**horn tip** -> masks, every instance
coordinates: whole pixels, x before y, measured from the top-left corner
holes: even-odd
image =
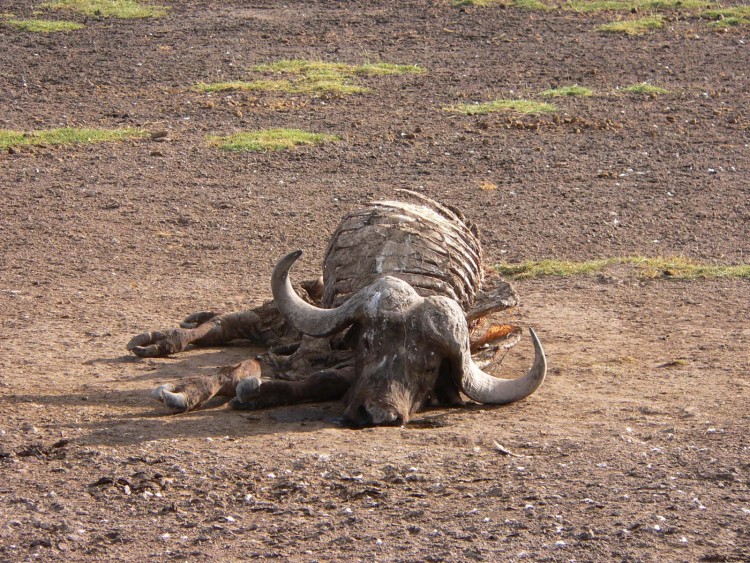
[[[530,335],[532,339],[532,341],[537,342],[539,341],[539,339],[536,332],[533,327],[528,327],[528,330]]]
[[[547,362],[545,353],[541,343],[535,331],[532,327],[529,327],[529,332],[531,336],[534,347],[535,353],[535,366],[539,363],[539,370],[542,374],[540,379],[544,380],[543,379],[546,374]]]
[[[528,327],[529,332],[535,347],[537,346],[541,347],[541,343],[538,336],[536,332],[532,327]]]

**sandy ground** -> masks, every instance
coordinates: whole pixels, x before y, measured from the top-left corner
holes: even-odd
[[[750,281],[641,279],[634,268],[614,268],[604,275],[514,282],[524,304],[505,318],[537,329],[548,353],[550,375],[542,388],[528,400],[503,408],[476,406],[422,413],[408,427],[352,430],[338,426],[338,403],[236,413],[223,405],[170,417],[148,395],[153,386],[246,358],[255,351],[246,346],[193,350],[167,359],[139,360],[123,349],[132,334],[172,326],[193,310],[235,311],[269,298],[268,276],[278,256],[299,247],[306,250],[298,276],[316,275],[328,237],[344,212],[405,187],[459,207],[480,226],[488,263],[548,258],[585,259],[631,255],[688,257],[708,263],[744,264],[750,251],[748,29],[717,32],[689,13],[670,14],[666,28],[637,39],[591,32],[611,15],[451,7],[447,2],[203,2],[173,2],[162,20],[125,21],[89,18],[80,32],[41,36],[0,26],[0,128],[27,130],[64,126],[133,127],[168,132],[167,141],[141,140],[88,146],[27,148],[0,154],[0,353],[2,420],[0,424],[0,560],[233,560],[246,559],[429,561],[510,560],[743,561],[750,555],[750,326]],[[371,93],[335,98],[233,92],[209,96],[190,89],[197,82],[249,78],[253,65],[286,58],[419,64],[424,74],[362,78]],[[222,153],[206,143],[205,136],[266,127],[295,127],[340,135],[341,142],[280,153]],[[594,88],[595,97],[555,100],[561,111],[546,116],[456,116],[441,109],[452,104],[513,96],[537,99],[543,89],[576,83]],[[518,374],[529,362],[532,347],[525,339],[493,370]],[[616,91],[644,80],[670,89],[672,94],[643,98]],[[31,8],[0,0],[0,11],[29,17]]]

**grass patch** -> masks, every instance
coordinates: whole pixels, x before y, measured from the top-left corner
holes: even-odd
[[[750,265],[710,265],[697,263],[687,258],[676,257],[674,258],[648,258],[633,262],[639,269],[642,277],[654,278],[661,277],[668,277],[680,279],[736,278],[734,279],[746,278],[750,279]]]
[[[577,0],[570,0],[563,5],[564,9],[579,12],[621,11],[628,11],[635,7],[636,2],[628,0],[605,0],[599,1]]]
[[[534,10],[543,11],[550,10],[550,7],[540,0],[454,0],[452,4],[455,7],[471,6],[486,7],[496,6],[511,7]]]
[[[195,86],[196,90],[203,92],[217,92],[233,90],[277,92],[292,94],[322,94],[326,93],[342,95],[355,94],[368,92],[368,89],[360,86],[346,83],[342,81],[328,80],[305,80],[301,81],[279,80],[259,80],[255,81],[238,81],[211,83],[200,83]]]
[[[495,5],[507,5],[507,2],[503,0],[453,0],[452,4],[454,7],[471,6],[487,7]]]
[[[642,95],[655,95],[668,94],[672,92],[664,88],[657,86],[652,85],[645,83],[641,83],[622,88],[621,91],[623,92]]]
[[[357,83],[357,78],[363,76],[376,76],[421,73],[423,69],[415,65],[400,65],[389,63],[371,63],[360,65],[294,59],[292,60],[282,60],[253,67],[254,71],[259,72],[288,75],[288,78],[213,83],[209,84],[201,83],[195,86],[198,91],[213,92],[231,90],[262,91],[317,95],[323,94],[344,95],[366,93],[369,89]]]
[[[514,264],[498,264],[493,267],[502,275],[518,279],[538,278],[544,276],[567,277],[579,275],[589,275],[603,271],[609,266],[621,264],[628,264],[636,267],[641,278],[659,278],[663,277],[687,280],[717,278],[750,279],[750,265],[709,265],[697,263],[689,259],[681,257],[669,258],[647,258],[639,256],[630,256],[580,262],[553,260],[530,261]]]
[[[536,278],[545,276],[566,277],[587,274],[592,274],[604,270],[609,264],[609,260],[598,260],[583,262],[576,262],[556,260],[542,260],[540,261],[528,261],[514,264],[508,263],[497,264],[494,267],[499,274],[517,279],[523,279]]]
[[[704,0],[589,0],[568,0],[563,6],[564,9],[579,12],[591,12],[614,11],[627,12],[635,10],[683,10],[702,9],[715,4]]]
[[[292,59],[290,60],[282,60],[257,66],[252,69],[261,72],[300,74],[312,77],[335,78],[343,78],[361,75],[378,75],[411,74],[425,72],[422,68],[416,65],[401,65],[389,63],[369,63],[361,65],[353,65],[335,62],[311,61],[300,59]]]
[[[445,111],[467,115],[476,115],[499,112],[512,112],[522,114],[535,114],[552,112],[557,111],[557,107],[552,104],[532,101],[530,100],[515,100],[499,99],[488,102],[473,104],[460,104],[444,108]]]
[[[726,27],[744,25],[750,25],[750,6],[745,5],[726,8],[707,10],[700,14],[701,18],[713,20],[712,25],[719,27]]]
[[[73,31],[82,29],[86,26],[80,23],[69,21],[46,20],[36,19],[23,20],[13,19],[9,19],[3,22],[19,30],[28,32],[41,33],[47,33]]]
[[[54,129],[26,132],[7,130],[0,130],[0,149],[4,150],[14,147],[48,145],[84,144],[101,142],[118,141],[142,137],[148,134],[143,131],[129,128],[112,130],[102,129],[76,128],[60,128]]]
[[[546,11],[551,9],[551,8],[539,0],[512,0],[511,5],[513,7],[524,9],[542,11]]]
[[[551,89],[543,91],[540,95],[547,97],[588,97],[593,95],[593,91],[588,88],[577,85],[574,85]]]
[[[663,10],[688,10],[705,8],[717,4],[714,2],[703,0],[637,0],[635,3],[635,7],[640,9]]]
[[[478,6],[483,7],[500,6],[545,11],[556,9],[586,13],[590,13],[610,11],[619,12],[631,12],[635,10],[656,11],[704,9],[708,7],[717,6],[716,2],[701,0],[568,0],[563,3],[544,2],[540,0],[454,0],[452,5],[456,7],[467,6]]]
[[[136,0],[52,0],[41,5],[45,8],[60,9],[74,11],[92,17],[110,17],[126,19],[135,18],[156,18],[164,16],[169,8],[163,6],[144,4]]]
[[[233,90],[240,90],[253,91],[257,90],[274,91],[289,91],[291,88],[291,83],[288,81],[234,81],[210,83],[199,83],[194,86],[194,89],[201,92],[219,92]]]
[[[424,72],[424,68],[417,65],[401,65],[389,63],[368,63],[355,67],[355,74],[372,75],[391,75],[414,74],[420,74]]]
[[[627,35],[634,36],[642,35],[651,30],[659,29],[663,27],[663,17],[659,15],[655,15],[642,18],[630,20],[625,20],[601,25],[596,30],[608,33],[623,33]]]
[[[215,136],[209,137],[209,142],[223,150],[236,151],[271,151],[288,149],[302,145],[318,145],[339,140],[339,136],[304,131],[296,129],[285,129],[277,128],[272,129],[238,133],[230,136]]]

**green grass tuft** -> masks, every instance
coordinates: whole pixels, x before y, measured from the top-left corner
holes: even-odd
[[[517,8],[531,10],[544,11],[553,9],[539,0],[513,0],[510,6]]]
[[[254,66],[253,70],[261,72],[283,73],[290,74],[305,74],[309,73],[342,74],[351,69],[351,65],[343,63],[334,63],[319,61],[311,61],[299,59],[286,59]],[[348,75],[352,75],[352,72],[347,72]]]
[[[610,11],[629,12],[635,10],[682,10],[701,9],[715,4],[705,0],[568,0],[563,6],[564,9],[579,12],[595,12]]]
[[[256,81],[238,81],[211,83],[199,83],[193,88],[202,92],[218,92],[231,90],[279,92],[293,94],[304,94],[327,93],[348,94],[363,93],[369,90],[363,87],[330,80],[300,81],[278,80],[258,80]]]
[[[453,0],[452,4],[454,7],[471,6],[487,7],[495,5],[506,5],[509,3],[505,0]]]
[[[163,6],[144,4],[136,0],[51,0],[41,5],[45,8],[70,10],[93,17],[110,17],[126,19],[133,18],[155,18],[164,16],[169,8]]]
[[[707,7],[716,5],[718,3],[704,0],[636,0],[636,8],[642,9],[659,10],[684,10],[703,9]]]
[[[651,30],[663,28],[663,16],[657,15],[637,19],[620,21],[602,25],[597,28],[598,31],[609,33],[623,33],[632,36],[637,36],[642,35]]]
[[[647,258],[639,256],[630,256],[579,262],[559,260],[550,260],[530,261],[514,264],[506,263],[495,265],[495,269],[502,275],[518,279],[536,278],[545,276],[568,277],[579,275],[589,275],[603,271],[609,266],[621,264],[628,264],[636,267],[640,276],[644,278],[658,278],[662,277],[687,280],[699,279],[718,278],[750,279],[750,265],[712,265],[700,264],[684,257],[666,258]]]
[[[0,149],[4,150],[11,147],[47,145],[57,145],[80,144],[125,140],[142,137],[148,134],[143,131],[129,128],[112,130],[104,129],[76,128],[61,128],[26,132],[7,130],[0,130]]]
[[[27,20],[8,19],[3,22],[22,31],[38,33],[47,33],[73,31],[82,29],[86,26],[80,23],[69,21],[31,19]]]
[[[369,92],[367,88],[333,80],[319,80],[300,80],[296,81],[282,80],[234,81],[229,82],[207,83],[200,83],[195,86],[196,90],[203,92],[218,92],[232,90],[277,92],[291,94],[332,94],[345,95]]]
[[[328,142],[334,142],[339,140],[339,136],[307,132],[296,129],[285,129],[278,128],[272,129],[238,133],[233,135],[225,136],[209,136],[209,142],[223,150],[236,151],[271,151],[289,149],[301,145],[318,145]]]
[[[700,14],[701,18],[713,20],[712,25],[719,27],[726,27],[744,25],[750,25],[750,6],[745,5],[726,8],[707,10]]]
[[[543,11],[558,9],[586,13],[604,12],[608,11],[617,12],[648,11],[688,10],[705,9],[709,7],[718,6],[718,4],[709,0],[568,0],[562,3],[538,0],[453,0],[453,6],[478,6],[482,7],[501,6]]]
[[[604,259],[584,262],[576,262],[557,260],[551,260],[529,261],[514,264],[506,263],[498,264],[494,266],[495,270],[502,275],[518,279],[536,278],[545,276],[566,277],[578,275],[590,274],[602,271],[610,264],[609,260]]]
[[[323,94],[344,95],[366,93],[369,89],[356,83],[357,76],[421,73],[423,69],[415,65],[400,65],[388,63],[371,63],[360,65],[293,59],[295,60],[282,60],[257,66],[252,69],[259,72],[289,75],[288,79],[270,79],[213,83],[209,84],[199,83],[194,88],[200,91],[212,92],[236,89],[240,90],[280,92],[292,94],[301,94],[318,95]]]
[[[309,94],[329,94],[344,95],[365,93],[370,91],[368,88],[332,79],[317,79],[299,83],[296,88],[296,93]]]
[[[620,90],[623,92],[636,94],[653,95],[668,94],[672,92],[664,88],[646,83],[641,83],[625,87]]]
[[[264,80],[262,81],[236,81],[209,83],[199,83],[194,86],[194,89],[201,92],[219,92],[231,90],[240,90],[253,91],[257,90],[270,91],[281,91],[286,92],[291,91],[292,87],[290,82],[285,80]]]
[[[417,73],[425,72],[422,68],[416,65],[401,65],[389,63],[369,63],[361,65],[352,65],[344,63],[292,59],[290,60],[282,60],[257,66],[252,69],[261,72],[300,74],[314,77],[337,78],[341,79],[358,75],[383,75]]]
[[[634,6],[635,2],[628,0],[602,0],[598,1],[580,0],[570,0],[563,5],[564,9],[579,12],[621,11],[630,11]]]
[[[568,86],[545,90],[540,95],[547,97],[588,97],[593,95],[593,91],[588,88],[580,86],[576,84],[577,85]]]
[[[557,107],[552,104],[532,101],[530,100],[518,100],[498,99],[486,103],[470,104],[461,104],[444,108],[445,111],[467,115],[476,115],[499,112],[511,112],[523,114],[535,114],[552,112],[557,111]]]
[[[714,265],[700,264],[683,257],[673,258],[647,258],[632,262],[638,266],[642,276],[647,278],[668,277],[678,279],[739,278],[750,278],[750,265]]]
[[[420,74],[424,72],[424,68],[417,65],[403,65],[388,63],[368,63],[355,67],[355,74],[374,75],[390,75],[413,74]]]
[[[501,5],[501,6],[543,11],[550,10],[551,8],[540,0],[454,0],[452,4],[455,7],[469,6],[488,7]]]

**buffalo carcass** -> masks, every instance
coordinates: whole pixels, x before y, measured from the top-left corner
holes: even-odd
[[[404,201],[377,201],[347,215],[334,233],[325,256],[322,279],[302,283],[296,290],[289,280],[289,270],[302,254],[299,250],[280,259],[272,274],[273,301],[251,310],[221,315],[210,312],[192,314],[178,329],[140,334],[130,341],[127,348],[142,358],[178,353],[189,345],[213,346],[245,338],[270,349],[266,354],[233,366],[222,367],[213,376],[194,377],[156,388],[153,395],[175,413],[195,409],[216,395],[234,397],[230,403],[234,408],[251,409],[310,401],[345,399],[344,419],[353,425],[404,424],[414,412],[428,405],[460,405],[462,393],[479,403],[506,404],[530,396],[543,382],[546,372],[546,358],[535,332],[529,328],[536,355],[529,373],[514,379],[501,379],[484,372],[472,359],[472,330],[489,314],[515,305],[518,299],[510,285],[482,269],[482,252],[475,227],[459,212],[413,192],[401,191]]]

